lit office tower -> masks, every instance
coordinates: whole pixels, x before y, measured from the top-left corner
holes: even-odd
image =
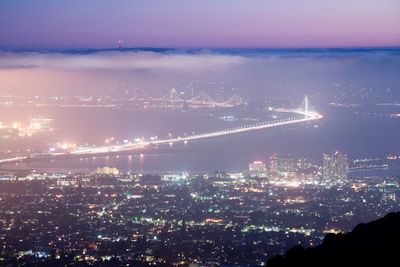
[[[266,175],[266,165],[261,161],[255,161],[251,163],[249,163],[249,173],[251,177],[265,177]]]
[[[278,157],[276,153],[275,153],[271,155],[269,159],[269,169],[271,174],[277,174],[278,172]]]
[[[336,154],[330,155],[324,154],[323,157],[323,178],[325,181],[329,181],[332,183],[336,183],[341,182],[347,179],[348,164],[347,159],[347,155],[339,152],[334,153]]]
[[[295,168],[296,166],[294,158],[291,156],[282,156],[278,158],[278,171],[281,173],[290,173],[295,172]]]

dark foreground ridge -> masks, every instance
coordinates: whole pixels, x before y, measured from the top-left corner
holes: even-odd
[[[363,223],[358,225],[350,232],[346,234],[330,234],[326,235],[322,244],[316,247],[305,249],[301,246],[296,246],[291,249],[283,256],[277,256],[268,261],[267,267],[300,266],[400,266],[400,212],[388,214],[382,218],[365,224]]]

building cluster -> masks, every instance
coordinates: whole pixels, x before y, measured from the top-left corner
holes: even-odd
[[[276,154],[272,154],[265,163],[262,161],[256,161],[249,163],[248,171],[248,175],[253,178],[255,177],[266,178],[272,181],[304,181],[304,179],[314,182],[316,180],[323,183],[332,185],[347,182],[348,164],[347,155],[336,151],[334,154],[323,154],[323,162],[322,166],[316,165],[306,158],[296,158],[293,156],[283,156]]]
[[[240,265],[263,266],[270,257],[283,252],[297,244],[307,247],[319,244],[326,233],[348,231],[360,222],[369,221],[382,216],[391,211],[399,210],[400,185],[398,177],[378,177],[342,179],[339,175],[342,169],[338,167],[344,160],[337,155],[321,167],[315,166],[307,161],[273,155],[269,164],[254,161],[248,173],[228,173],[222,172],[200,173],[171,173],[160,175],[121,172],[113,168],[103,168],[91,173],[61,174],[32,173],[23,178],[10,175],[0,175],[0,262],[6,266],[39,264],[77,266],[93,265],[140,266],[203,266]],[[326,183],[323,176],[325,166],[331,178],[340,179],[341,183]]]
[[[15,121],[9,124],[0,121],[0,137],[6,138],[18,135],[23,137],[35,135],[41,133],[46,133],[52,131],[53,129],[52,127],[53,119],[46,118],[42,117],[33,117],[28,119],[30,120],[26,123]]]

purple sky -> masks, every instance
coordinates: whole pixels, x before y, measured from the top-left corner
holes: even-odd
[[[33,1],[1,0],[0,5],[0,48],[87,48],[114,47],[119,39],[123,40],[126,47],[144,46],[161,47],[351,47],[374,46],[400,46],[400,0],[240,0],[139,0],[135,1],[85,0],[37,0]]]

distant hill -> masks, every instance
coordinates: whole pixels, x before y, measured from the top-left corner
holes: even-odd
[[[292,248],[283,256],[277,256],[269,260],[267,265],[268,267],[299,266],[392,266],[400,266],[400,212],[387,214],[384,218],[364,224],[359,224],[350,232],[346,234],[329,234],[325,236],[322,244],[316,247],[305,249],[301,246],[296,246]]]

